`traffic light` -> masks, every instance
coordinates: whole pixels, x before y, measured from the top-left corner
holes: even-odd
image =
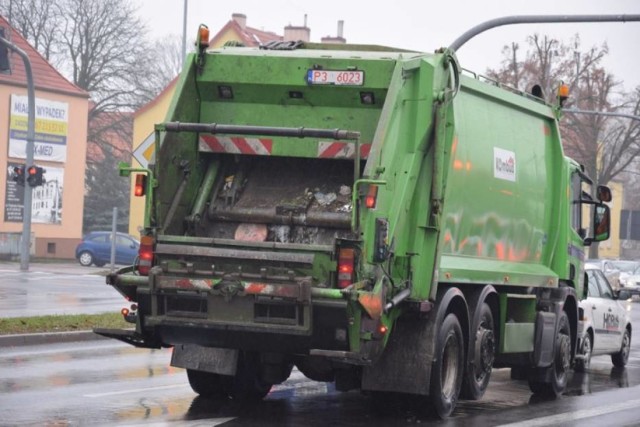
[[[13,167],[12,180],[18,184],[19,185],[24,186],[25,184],[25,165],[18,165],[20,166],[15,166]]]
[[[8,48],[3,43],[0,47],[0,73],[10,73],[11,69],[10,65]],[[0,26],[0,37],[6,40],[5,33],[5,28]]]
[[[40,186],[44,184],[44,180],[43,176],[44,168],[34,165],[27,167],[27,182],[31,187],[35,187]]]

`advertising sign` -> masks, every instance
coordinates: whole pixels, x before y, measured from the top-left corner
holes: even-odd
[[[34,159],[56,162],[62,162],[66,161],[68,119],[68,103],[52,101],[36,98],[35,107],[35,127],[34,150]],[[9,128],[9,157],[26,159],[26,148],[28,113],[27,96],[11,95],[11,112]]]

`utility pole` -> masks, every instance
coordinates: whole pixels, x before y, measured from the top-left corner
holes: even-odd
[[[184,64],[186,53],[186,48],[187,18],[188,4],[188,0],[184,0],[183,22],[182,48],[182,57],[181,61],[182,68],[184,68]]]
[[[26,156],[25,165],[27,168],[33,165],[35,129],[35,95],[31,64],[28,55],[22,50],[4,38],[0,36],[0,45],[18,54],[23,59],[27,81],[28,101],[28,116],[27,133]],[[29,265],[32,205],[32,186],[24,184],[23,229],[21,243],[20,271],[28,271]]]

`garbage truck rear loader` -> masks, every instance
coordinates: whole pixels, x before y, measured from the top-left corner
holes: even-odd
[[[173,347],[172,365],[185,368],[193,390],[202,395],[241,398],[264,397],[272,385],[286,380],[294,366],[310,379],[335,383],[337,389],[416,394],[443,418],[451,413],[460,397],[479,399],[487,388],[493,367],[512,367],[537,393],[560,394],[576,352],[578,312],[585,244],[608,236],[608,188],[599,187],[600,200],[590,198],[590,182],[579,165],[563,155],[558,126],[558,109],[536,98],[462,72],[452,51],[425,54],[372,46],[275,45],[265,49],[228,47],[207,51],[204,41],[187,60],[165,123],[158,125],[155,164],[149,169],[122,168],[122,175],[134,174],[148,205],[138,264],[109,275],[107,281],[135,304],[127,316],[136,329],[96,331],[140,347]],[[586,225],[585,211],[594,212]]]

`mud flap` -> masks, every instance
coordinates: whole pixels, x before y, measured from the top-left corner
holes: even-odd
[[[398,320],[393,330],[386,347],[381,357],[374,365],[365,367],[363,371],[362,390],[397,392],[424,395],[429,395],[431,369],[434,356],[435,322],[429,319],[406,318]],[[436,315],[428,317],[435,319]]]
[[[535,336],[534,367],[547,367],[552,364],[554,356],[554,352],[556,329],[556,323],[557,317],[556,313],[543,312],[539,312],[536,319]]]
[[[238,350],[204,347],[191,344],[183,344],[174,346],[170,365],[176,367],[201,371],[224,375],[235,375],[236,373],[238,358]]]

